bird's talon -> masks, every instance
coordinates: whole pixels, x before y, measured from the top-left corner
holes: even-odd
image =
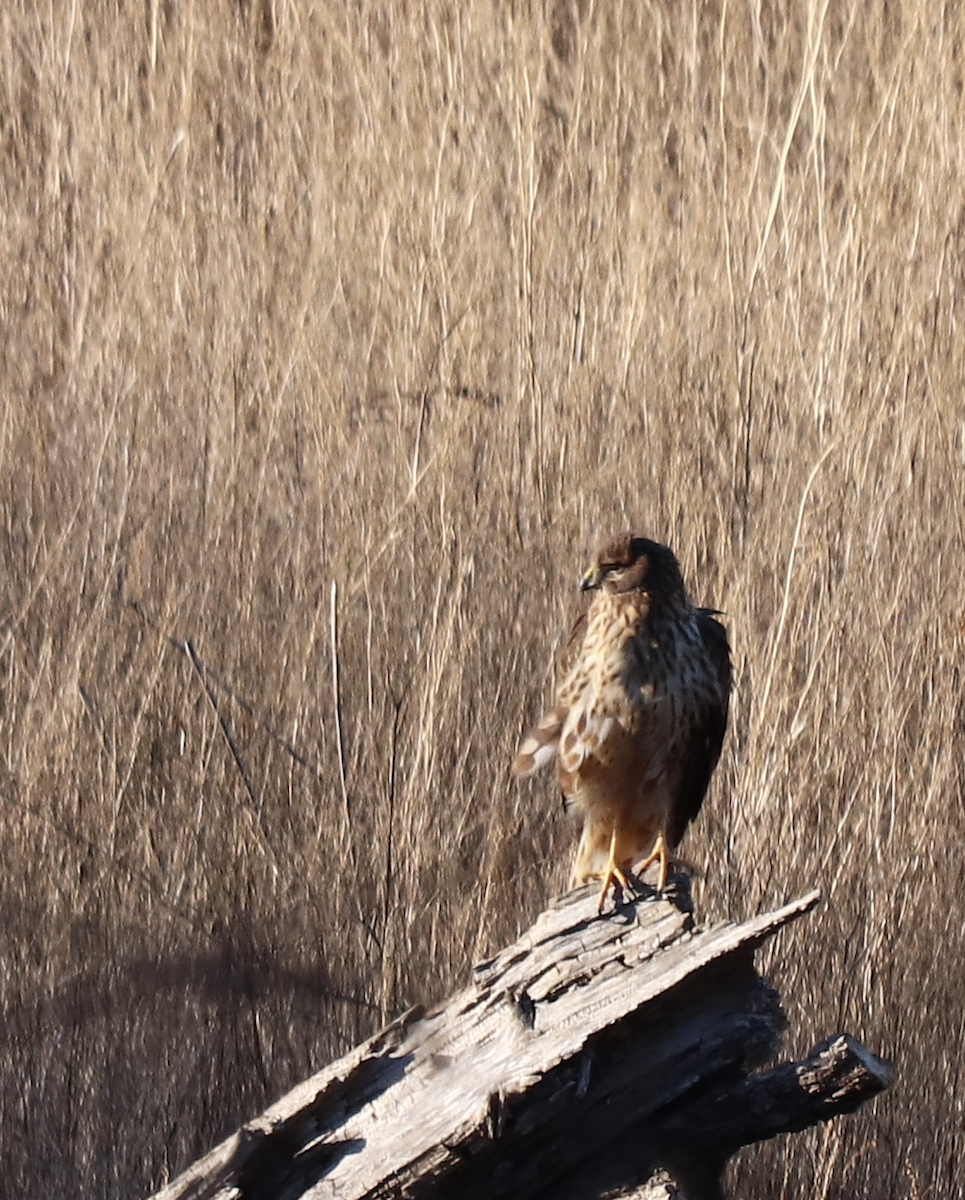
[[[617,832],[614,828],[611,838],[610,851],[607,865],[601,876],[602,883],[598,906],[598,914],[602,916],[608,891],[612,885],[620,887],[624,893],[631,893],[633,890],[626,874],[615,860],[615,854],[617,842]],[[616,906],[616,896],[614,902]]]
[[[636,870],[641,877],[648,868],[655,862],[659,864],[656,891],[661,896],[665,894],[670,861],[669,853],[664,835],[660,832],[649,855],[637,866]]]

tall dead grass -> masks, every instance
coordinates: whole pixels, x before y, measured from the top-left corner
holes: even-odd
[[[10,3],[0,18],[0,382],[0,793],[2,797],[0,1179],[7,1194],[145,1194],[255,1110],[408,1003],[441,996],[483,952],[513,935],[563,883],[573,838],[547,781],[512,787],[506,767],[517,736],[551,690],[554,641],[571,617],[577,575],[596,536],[629,525],[676,546],[697,599],[726,609],[738,667],[734,719],[716,784],[686,851],[707,868],[697,896],[702,912],[742,915],[820,882],[827,908],[777,947],[770,967],[792,1010],[791,1053],[843,1026],[898,1062],[899,1084],[872,1112],[750,1155],[735,1171],[745,1197],[960,1195],[963,929],[955,898],[965,875],[961,688],[963,540],[963,16],[951,5],[820,2],[771,5],[400,3]]]

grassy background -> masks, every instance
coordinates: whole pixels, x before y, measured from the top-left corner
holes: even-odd
[[[0,1193],[126,1197],[147,1193],[296,1081],[412,1002],[441,997],[483,953],[514,935],[564,883],[574,837],[547,779],[512,786],[507,766],[518,736],[551,692],[555,644],[577,605],[575,582],[597,537],[630,526],[675,546],[696,600],[726,609],[738,674],[732,727],[712,795],[684,850],[705,869],[696,896],[701,913],[743,916],[821,883],[827,906],[775,946],[769,969],[788,1000],[791,1055],[843,1026],[898,1063],[896,1088],[861,1116],[747,1154],[734,1173],[741,1196],[931,1198],[961,1195],[963,1021],[963,711],[965,164],[965,17],[956,6],[882,0],[775,4],[399,3],[10,0],[0,18],[0,769]]]

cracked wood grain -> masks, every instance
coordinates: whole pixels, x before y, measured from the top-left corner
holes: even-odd
[[[337,1200],[444,1197],[576,1198],[638,1185],[670,1162],[683,1178],[680,1154],[690,1108],[727,1112],[726,1088],[747,1086],[747,1097],[767,1093],[750,1072],[775,1052],[784,1022],[778,999],[753,968],[754,950],[768,937],[816,906],[817,892],[747,921],[696,926],[684,900],[639,898],[606,916],[597,916],[595,897],[583,890],[556,901],[515,943],[476,968],[468,986],[431,1010],[413,1009],[366,1043],[299,1086],[160,1192],[156,1200]],[[711,1148],[722,1164],[732,1142],[750,1132],[731,1128]],[[812,1073],[818,1097],[835,1088],[833,1073]],[[715,1195],[711,1182],[692,1177],[689,1195]],[[807,1111],[832,1115],[819,1097]],[[794,1099],[780,1075],[784,1107]]]

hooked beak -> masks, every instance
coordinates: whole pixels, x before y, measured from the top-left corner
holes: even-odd
[[[584,592],[596,589],[601,586],[603,579],[602,573],[598,566],[593,566],[586,571],[582,577],[580,583],[580,590]]]

